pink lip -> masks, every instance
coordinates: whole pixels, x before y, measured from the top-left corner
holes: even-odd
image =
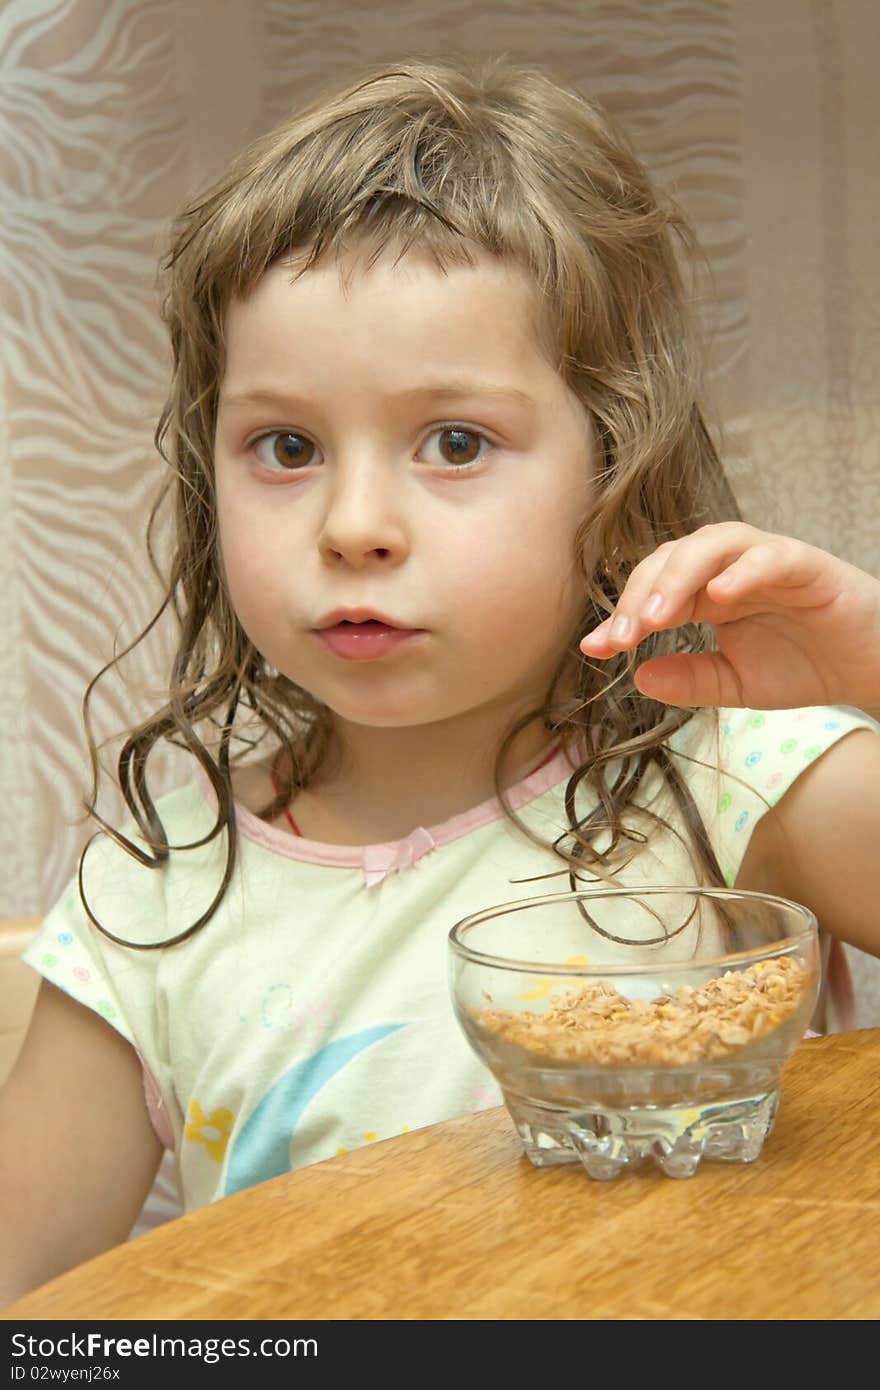
[[[320,631],[344,622],[353,623],[361,623],[372,621],[380,623],[388,627],[403,631],[412,631],[418,629],[412,629],[377,611],[361,607],[348,609],[342,608],[335,610],[318,622],[316,626]]]
[[[379,659],[424,634],[424,630],[400,627],[366,610],[347,610],[329,615],[316,630],[316,635],[329,650],[343,659],[355,661],[370,661]]]

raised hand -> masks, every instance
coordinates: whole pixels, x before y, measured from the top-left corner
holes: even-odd
[[[880,718],[880,580],[818,548],[738,522],[711,524],[679,540],[663,544],[632,571],[612,616],[596,627],[579,645],[586,656],[599,659],[636,646],[648,633],[696,621],[713,625],[718,651],[658,657],[640,664],[634,677],[637,688],[653,699],[681,706],[741,706],[764,709],[826,704],[852,704]]]

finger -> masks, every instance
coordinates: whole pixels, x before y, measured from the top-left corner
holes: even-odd
[[[672,628],[694,619],[697,599],[711,579],[716,578],[750,546],[765,538],[766,534],[745,523],[729,522],[707,525],[676,541],[664,543],[634,569],[617,603],[614,613],[581,642],[581,650],[588,655],[601,656],[636,646],[649,632]],[[712,621],[712,616],[700,616],[702,620]]]
[[[817,589],[823,582],[823,553],[803,543],[786,537],[769,537],[749,548],[706,584],[706,592],[713,602],[724,604],[742,600],[762,592],[770,595],[775,591],[784,591],[786,606],[812,606],[821,600]]]
[[[742,707],[746,704],[735,670],[722,654],[713,653],[678,654],[654,658],[641,664],[635,672],[634,681],[637,689],[649,698],[668,704],[685,707]]]
[[[619,596],[613,613],[599,624],[580,641],[581,650],[588,655],[605,655],[637,645],[643,634],[639,616],[646,600],[663,569],[669,552],[677,542],[666,542],[635,566]]]
[[[829,584],[829,572],[835,563],[819,550],[793,538],[761,532],[747,526],[718,526],[703,528],[670,555],[643,610],[658,630],[683,621],[679,615],[688,604],[696,621],[723,622],[732,620],[724,608],[736,604],[759,602],[754,611],[760,611],[762,601],[781,602],[788,606],[812,606],[833,597],[834,587]]]
[[[741,597],[747,588],[756,587],[758,574],[768,569],[768,556],[772,557],[773,549],[766,534],[742,523],[721,523],[701,528],[680,542],[669,552],[638,617],[645,626],[645,631],[666,629],[692,619],[712,621],[715,614],[694,614],[698,599],[703,595],[710,597],[709,585],[722,603]],[[761,550],[762,560],[760,566],[740,571],[743,582],[737,582],[732,590],[719,580],[751,550]],[[751,586],[744,583],[744,577],[751,572]]]

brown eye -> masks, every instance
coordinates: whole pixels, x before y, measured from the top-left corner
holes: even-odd
[[[430,438],[436,437],[439,455],[439,459],[428,457],[428,462],[444,464],[464,468],[482,461],[481,445],[490,443],[480,432],[459,426],[447,426],[432,431]]]
[[[261,462],[269,467],[277,465],[288,471],[304,467],[314,462],[315,448],[314,444],[304,436],[293,432],[275,432],[263,436],[255,442],[254,449]]]
[[[479,437],[475,432],[456,428],[442,430],[441,438],[444,442],[442,446],[444,450],[448,452],[449,461],[456,464],[465,464],[474,462],[479,455],[480,450]]]

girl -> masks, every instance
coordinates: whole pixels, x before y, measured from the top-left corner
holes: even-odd
[[[658,201],[639,162],[598,109],[540,72],[497,59],[473,71],[414,61],[379,71],[312,105],[246,153],[180,220],[167,266],[174,383],[156,438],[174,474],[177,543],[166,598],[181,628],[165,706],[127,738],[118,773],[134,823],[124,832],[106,823],[25,958],[45,977],[26,1044],[2,1099],[2,1199],[7,1298],[125,1238],[166,1149],[172,1150],[186,1208],[353,1147],[499,1102],[499,1094],[460,1034],[446,994],[447,931],[483,905],[590,882],[730,882],[805,902],[834,937],[877,952],[880,740],[880,582],[818,549],[742,524],[697,406],[697,375],[672,237],[686,236],[679,214]],[[194,755],[195,779],[153,804],[145,771],[152,748],[172,736]],[[627,948],[596,938],[596,956]]]

